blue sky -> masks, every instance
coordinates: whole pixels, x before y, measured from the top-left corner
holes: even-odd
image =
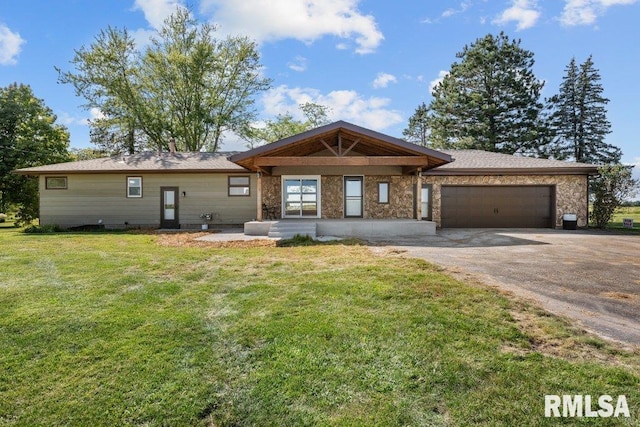
[[[566,66],[573,56],[580,64],[591,54],[601,74],[613,131],[606,141],[623,148],[625,164],[640,164],[640,121],[638,105],[640,86],[636,75],[640,65],[640,0],[471,0],[459,1],[404,0],[392,2],[385,0],[115,0],[0,0],[0,86],[16,82],[30,85],[37,97],[42,98],[70,131],[72,147],[90,147],[87,122],[94,112],[81,109],[83,100],[76,97],[71,86],[58,84],[55,66],[68,70],[76,48],[90,45],[100,30],[110,26],[129,29],[143,43],[176,7],[188,4],[200,20],[217,23],[220,37],[232,33],[247,34],[258,42],[265,75],[273,79],[273,89],[257,98],[257,106],[261,119],[273,118],[280,112],[298,113],[297,105],[310,100],[331,107],[331,119],[348,121],[398,137],[417,105],[430,100],[430,88],[456,59],[455,54],[480,37],[503,30],[512,38],[522,39],[522,47],[535,53],[534,70],[538,78],[546,82],[543,97],[557,93]],[[243,144],[231,135],[226,140],[223,150],[244,149]]]

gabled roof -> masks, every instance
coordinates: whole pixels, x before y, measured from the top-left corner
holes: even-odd
[[[534,174],[538,173],[545,174],[597,174],[597,165],[582,163],[520,156],[476,150],[441,150],[452,156],[453,162],[447,164],[425,173],[429,175],[495,175]]]
[[[331,166],[346,164],[370,165],[391,164],[407,167],[414,170],[418,168],[428,169],[448,163],[452,160],[448,154],[424,147],[343,121],[337,121],[254,149],[231,156],[230,160],[243,166],[248,169],[256,171],[273,166],[291,165],[300,159],[300,165]],[[357,161],[352,157],[361,157]]]
[[[248,172],[244,168],[228,160],[228,156],[235,154],[235,152],[222,152],[214,153],[192,152],[161,153],[153,152],[144,152],[131,155],[120,155],[104,158],[62,163],[19,169],[15,172],[26,175],[40,175],[50,173],[63,173],[67,174],[84,173],[112,173],[116,172],[123,173],[180,173],[213,171],[218,172]]]

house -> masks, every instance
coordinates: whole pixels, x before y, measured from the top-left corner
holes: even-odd
[[[17,173],[40,176],[40,223],[66,227],[100,223],[107,227],[200,228],[202,213],[213,213],[212,224],[244,224],[248,233],[266,234],[275,220],[304,220],[341,227],[343,234],[402,233],[434,234],[436,227],[502,227],[553,228],[561,226],[563,213],[577,214],[578,226],[586,226],[588,217],[588,177],[598,172],[593,165],[507,155],[474,150],[433,150],[345,122],[339,121],[249,151],[236,153],[145,153],[19,169]]]

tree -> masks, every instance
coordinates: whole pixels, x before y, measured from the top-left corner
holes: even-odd
[[[409,118],[408,127],[403,130],[403,135],[407,141],[418,144],[422,146],[427,146],[428,144],[429,129],[428,124],[428,110],[426,105],[424,102],[417,107],[413,115]]]
[[[433,91],[433,99],[429,106],[428,125],[433,146],[455,148],[473,148],[496,152],[532,154],[540,143],[540,113],[543,107],[539,101],[540,93],[544,83],[536,78],[532,70],[534,62],[533,53],[522,48],[519,40],[510,40],[502,31],[498,36],[488,35],[463,48],[456,56],[461,61],[453,63],[449,72]]]
[[[548,108],[551,112],[549,122],[549,126],[554,138],[549,151],[553,157],[560,159],[572,159],[576,161],[595,164],[614,164],[620,162],[622,154],[619,148],[604,142],[604,138],[611,132],[611,125],[606,116],[606,104],[610,101],[603,96],[603,88],[600,82],[601,77],[590,55],[587,60],[578,67],[574,57],[565,69],[566,73],[561,84],[559,93],[548,100]]]
[[[0,90],[0,212],[6,212],[8,205],[16,205],[18,209],[17,215],[19,223],[29,222],[38,216],[38,183],[37,178],[14,174],[15,169],[53,163],[68,161],[69,134],[64,126],[55,123],[56,117],[43,101],[35,97],[30,87],[25,85],[12,84]]]
[[[319,104],[308,102],[299,106],[300,110],[307,120],[296,120],[291,113],[280,114],[276,116],[276,120],[267,120],[264,127],[260,128],[252,128],[247,134],[246,139],[250,148],[267,143],[271,143],[312,129],[327,124],[329,121],[328,116],[329,108]]]
[[[255,43],[244,37],[227,37],[221,40],[214,37],[215,27],[208,24],[200,25],[187,9],[179,8],[167,20],[144,52],[138,51],[132,38],[127,31],[110,28],[101,32],[91,46],[76,51],[72,63],[76,69],[75,73],[58,70],[60,82],[73,85],[77,94],[86,99],[85,107],[98,109],[103,117],[92,123],[94,140],[102,146],[119,151],[131,152],[150,147],[166,150],[170,138],[176,139],[178,149],[183,151],[218,150],[226,131],[242,132],[255,117],[253,96],[270,87],[270,80],[261,76],[261,65]]]
[[[593,216],[596,227],[601,228],[605,228],[612,218],[615,211],[622,203],[626,199],[635,195],[640,184],[638,181],[632,178],[632,167],[616,164],[614,165],[607,165],[599,167],[599,175],[592,180],[592,184]]]
[[[109,157],[109,153],[102,150],[91,148],[73,148],[69,150],[70,157],[75,161],[78,161],[96,159],[102,158]]]

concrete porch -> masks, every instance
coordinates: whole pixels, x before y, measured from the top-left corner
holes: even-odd
[[[244,224],[244,235],[290,238],[297,234],[314,237],[319,236],[354,237],[361,238],[378,238],[411,236],[415,237],[436,235],[436,223],[431,221],[418,221],[414,219],[283,219],[272,221],[249,221]]]

